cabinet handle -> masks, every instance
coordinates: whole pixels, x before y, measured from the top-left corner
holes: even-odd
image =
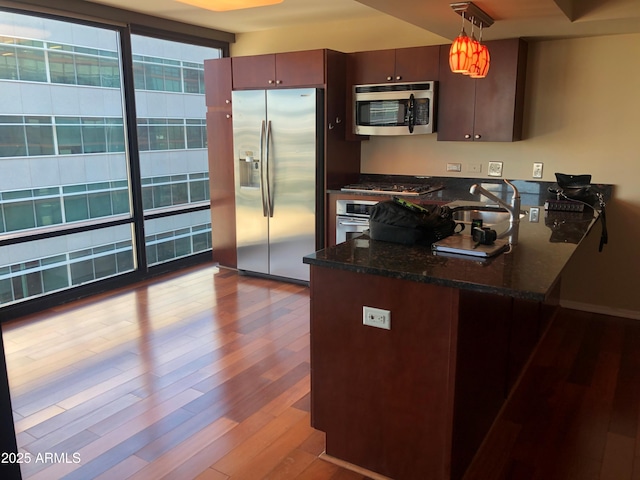
[[[283,82],[280,80],[276,80],[276,84],[279,85]]]
[[[273,80],[269,80],[268,83],[268,84],[272,84],[275,82]]]
[[[400,80],[402,80],[402,76],[398,75],[395,79],[399,81]]]
[[[481,135],[479,134],[477,134],[473,137],[476,139],[480,139],[481,137]]]
[[[340,124],[342,120],[341,119],[340,117],[336,117],[335,122],[336,124]]]
[[[230,114],[226,114],[226,118],[229,119],[231,118],[231,115]]]
[[[226,104],[230,104],[231,102],[232,101],[228,99],[226,100],[225,101]]]
[[[471,135],[469,134],[465,134],[464,137],[466,139],[470,139],[471,137]]]
[[[331,123],[328,124],[328,129],[331,130],[333,130],[335,128],[333,124]]]
[[[391,76],[387,76],[386,79],[388,81],[392,81],[393,79],[393,77]]]

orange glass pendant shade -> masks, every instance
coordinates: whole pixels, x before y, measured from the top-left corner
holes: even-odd
[[[473,66],[477,60],[481,46],[479,42],[472,33],[470,40],[469,64],[467,71],[459,72],[469,76],[472,72]]]
[[[490,64],[490,57],[488,49],[485,45],[479,45],[479,49],[474,54],[471,64],[469,68],[469,73],[470,77],[475,78],[485,78],[489,70]]]
[[[459,36],[455,39],[450,48],[449,59],[450,70],[455,73],[463,73],[468,71],[471,63],[471,55],[473,46],[472,41],[462,29],[462,31]]]

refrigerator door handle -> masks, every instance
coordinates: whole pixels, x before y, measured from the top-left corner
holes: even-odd
[[[272,192],[271,191],[271,183],[270,179],[271,161],[270,150],[272,129],[271,128],[271,121],[269,120],[267,125],[266,148],[266,178],[267,194],[267,198],[269,217],[273,218],[274,209]]]
[[[262,200],[263,214],[264,217],[267,217],[268,213],[267,208],[267,204],[265,191],[264,172],[265,170],[264,165],[265,165],[264,158],[264,145],[266,130],[266,123],[263,119],[261,127],[260,142],[260,184]]]

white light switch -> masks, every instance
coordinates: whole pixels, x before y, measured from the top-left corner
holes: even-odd
[[[537,162],[533,164],[533,168],[532,177],[535,178],[542,178],[543,176],[543,163],[539,162]]]

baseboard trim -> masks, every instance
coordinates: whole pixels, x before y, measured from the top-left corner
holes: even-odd
[[[638,311],[621,309],[611,307],[564,300],[560,300],[560,306],[565,308],[612,316],[632,319],[636,320],[640,320],[640,312]]]
[[[394,480],[390,478],[348,462],[329,455],[324,452],[318,457],[321,459],[330,463],[332,463],[342,468],[349,470],[373,480]]]

